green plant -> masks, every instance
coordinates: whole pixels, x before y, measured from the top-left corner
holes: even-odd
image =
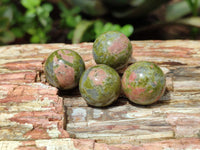
[[[121,32],[127,36],[129,37],[133,32],[134,30],[133,26],[129,24],[123,25],[125,26],[121,26],[118,24],[114,24],[110,22],[105,22],[99,19],[94,20],[90,20],[82,19],[82,17],[80,14],[81,9],[79,7],[75,7],[71,9],[67,9],[62,3],[59,3],[58,5],[62,13],[61,14],[61,20],[62,26],[69,28],[70,30],[67,36],[68,39],[73,41],[72,42],[72,43],[76,43],[88,41],[93,41],[101,34],[107,31],[117,31]]]
[[[198,0],[186,0],[192,12],[192,16],[195,17],[199,16],[198,15]],[[195,27],[194,26],[191,30],[191,35],[192,33],[193,38],[195,38],[199,31],[199,28]],[[200,21],[200,18],[199,19]]]
[[[195,37],[199,31],[200,25],[200,17],[198,17],[198,10],[200,7],[200,1],[198,0],[183,0],[185,1],[181,1],[174,3],[173,3],[170,5],[168,5],[166,13],[166,21],[172,23],[172,22],[185,25],[192,26],[191,31],[191,33],[194,39]],[[184,17],[187,15],[189,15],[189,17]]]
[[[2,0],[0,3],[2,6],[0,9],[0,23],[1,21],[0,30],[0,43],[4,44],[9,43],[13,41],[17,38],[24,38],[26,34],[30,34],[30,42],[33,43],[46,43],[49,38],[47,34],[51,30],[52,26],[52,20],[50,16],[50,12],[54,9],[53,8],[52,4],[48,3],[46,3],[42,4],[42,0],[21,0],[17,5],[11,2],[11,0]],[[25,14],[24,12],[21,8],[22,5],[25,9]]]
[[[73,34],[74,34],[74,30],[78,23],[82,20],[82,16],[80,15],[80,11],[81,11],[79,7],[75,7],[71,8],[72,9],[66,8],[66,7],[61,1],[60,3],[59,1],[58,6],[61,12],[60,15],[61,18],[60,23],[63,28],[65,28],[69,29],[67,36],[67,39],[72,40]]]
[[[114,24],[110,22],[107,22],[105,23],[101,20],[87,21],[89,20],[83,20],[79,22],[79,23],[76,27],[74,31],[74,34],[72,40],[73,43],[77,43],[85,41],[93,41],[100,35],[105,32],[110,31],[118,31],[124,34],[128,37],[133,33],[134,29],[132,25],[128,24],[124,25],[125,26],[121,26],[118,24]]]
[[[11,6],[7,5],[8,6],[4,5],[3,4],[7,2],[8,1],[3,0],[5,1],[2,1],[2,4],[0,2],[0,6],[1,4],[2,6],[0,8],[0,23],[1,21],[0,26],[0,44],[3,43],[1,44],[12,42],[15,38],[14,34],[10,31],[9,30],[9,29],[11,25],[13,14],[13,12]]]
[[[25,32],[31,35],[30,42],[33,43],[45,43],[47,42],[49,38],[47,35],[47,33],[51,30],[52,26],[52,20],[50,16],[50,12],[54,9],[53,8],[52,4],[48,3],[41,4],[42,0],[21,0],[21,2],[22,6],[26,8],[26,11],[22,21],[23,23],[22,27]]]
[[[200,6],[200,1],[198,0],[186,0],[182,1],[179,1],[175,3],[173,3],[167,6],[167,11],[166,9],[165,17],[166,21],[176,21],[180,19],[184,18],[184,16],[185,16],[192,13],[192,15],[193,17],[198,15],[198,9]]]
[[[192,12],[193,16],[197,16],[198,14],[198,0],[186,0]]]
[[[118,31],[124,34],[129,37],[133,32],[134,30],[133,26],[129,24],[122,26],[121,26],[118,24],[113,24],[110,22],[108,22],[104,23],[103,21],[99,20],[90,21],[86,20],[83,20],[79,22],[75,28],[74,33],[72,38],[72,42],[75,43],[77,43],[85,41],[93,41],[100,35],[105,32],[110,31]]]
[[[4,26],[3,30],[1,30],[0,37],[1,38],[0,43],[5,44],[12,42],[17,38],[21,38],[24,37],[26,29],[23,29],[24,22],[24,18],[23,13],[19,10],[18,5],[17,5],[10,0],[2,0],[0,3],[3,6],[0,9],[0,20],[1,20],[3,15],[3,21],[0,22],[4,25],[6,24],[6,27]],[[7,23],[4,22],[6,21]]]
[[[157,8],[161,5],[169,1],[170,0],[66,0],[74,6],[79,6],[84,13],[93,16],[101,16],[109,13],[116,18],[137,18],[148,15],[151,11],[156,9]]]
[[[138,22],[140,26],[138,26],[136,32],[138,32],[155,29],[159,27],[163,27],[167,25],[180,25],[191,26],[191,35],[194,37],[198,35],[200,26],[199,7],[200,9],[200,0],[180,0],[167,4],[170,0],[68,0],[52,2],[53,1],[35,0],[1,0],[0,3],[0,44],[18,43],[18,41],[27,43],[27,39],[32,43],[60,42],[64,42],[64,38],[69,40],[66,42],[79,43],[79,42],[94,41],[101,33],[108,31],[118,31],[123,33],[128,37],[132,35],[134,29],[132,24],[135,24],[136,18],[140,20],[141,17],[146,18],[146,16],[151,17],[152,13],[151,12],[163,4],[166,4],[165,18],[151,22],[148,26],[144,26]],[[116,21],[120,20],[124,24],[113,23],[112,20]],[[56,38],[59,41],[52,41]],[[57,8],[58,5],[59,11]]]
[[[134,29],[132,25],[131,24],[127,24],[123,26],[121,26],[118,24],[112,24],[111,22],[103,23],[102,21],[98,20],[97,20],[94,25],[94,29],[96,37],[94,38],[96,38],[103,33],[109,31],[118,31],[124,34],[128,37],[133,33]]]
[[[195,39],[199,32],[200,24],[200,18],[198,15],[199,10],[200,6],[200,0],[180,0],[168,4],[167,6],[166,4],[165,18],[162,20],[154,22],[150,25],[149,26],[141,27],[140,29],[136,30],[137,34],[139,32],[143,32],[145,31],[154,29],[166,26],[171,26],[176,25],[187,26],[191,27],[191,35],[193,39]]]

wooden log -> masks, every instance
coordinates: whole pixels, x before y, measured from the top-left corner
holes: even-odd
[[[105,149],[124,149],[129,148],[148,149],[162,149],[162,147],[174,147],[174,149],[189,148],[198,149],[200,133],[200,109],[200,46],[199,41],[191,41],[174,40],[170,41],[132,41],[133,51],[131,63],[142,60],[156,62],[166,74],[167,84],[165,94],[158,102],[149,106],[142,106],[136,105],[130,102],[122,95],[112,106],[105,108],[97,108],[89,107],[80,95],[78,89],[66,92],[60,91],[48,85],[43,72],[43,66],[45,61],[49,54],[58,49],[64,48],[74,50],[80,54],[84,60],[87,68],[96,64],[92,57],[92,43],[84,43],[72,45],[64,44],[38,44],[18,45],[4,46],[0,47],[0,139],[5,141],[0,142],[0,146],[5,145],[7,140],[12,141],[20,145],[19,149],[30,147],[40,148],[36,143],[39,141],[44,142],[44,148],[53,138],[54,148],[57,149],[55,140],[62,145],[68,143],[74,145],[69,141],[72,139],[54,139],[57,138],[65,138],[71,136],[75,138],[93,139],[88,141],[92,144],[93,150],[101,147]],[[31,144],[23,144],[22,140],[33,140]],[[101,143],[94,143],[94,140]],[[108,144],[101,144],[103,141]],[[182,143],[187,143],[184,147]],[[148,143],[146,147],[145,143]],[[84,147],[90,149],[86,146]]]
[[[0,140],[14,140],[37,139],[45,139],[63,137],[69,137],[67,132],[63,129],[65,122],[62,98],[60,98],[56,95],[57,93],[57,89],[41,83],[32,83],[12,84],[14,83],[6,84],[5,83],[0,85],[1,96],[0,103]]]
[[[59,149],[66,150],[162,150],[166,149],[175,150],[196,150],[200,149],[200,139],[191,138],[177,139],[168,140],[157,142],[141,144],[140,146],[136,146],[131,144],[114,144],[110,145],[103,143],[94,143],[96,142],[92,140],[80,139],[72,139],[68,138],[66,139],[57,139],[45,140],[25,141],[0,141],[0,149],[3,150],[28,150],[26,149],[35,150],[39,149],[42,150],[55,150]]]
[[[24,70],[41,70],[41,65],[50,53],[58,49],[64,48],[73,50],[79,53],[83,58],[85,62],[87,67],[91,66],[96,64],[92,58],[92,47],[93,43],[82,43],[80,44],[69,45],[65,44],[34,44],[24,45],[4,46],[0,48],[1,56],[0,55],[1,60],[0,62],[2,71],[6,72],[10,70],[21,70],[20,65],[23,66]],[[200,48],[199,41],[189,41],[173,40],[171,41],[136,41],[132,42],[133,49],[133,53],[132,55],[134,59],[138,61],[143,60],[151,61],[155,62],[164,66],[172,66],[199,65],[200,54],[199,50]],[[26,63],[33,65],[26,65],[21,65]]]
[[[0,149],[3,150],[28,150],[26,149],[35,150],[59,150],[57,149],[66,150],[94,150],[94,141],[92,140],[82,140],[66,138],[67,139],[58,139],[44,140],[26,141],[0,141]]]

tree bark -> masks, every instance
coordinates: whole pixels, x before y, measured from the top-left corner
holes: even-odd
[[[170,41],[132,41],[133,51],[132,58],[129,63],[137,61],[149,61],[154,62],[159,65],[166,75],[167,83],[165,94],[158,102],[149,106],[142,106],[136,105],[128,101],[122,94],[116,103],[109,107],[103,108],[97,108],[89,107],[80,94],[77,88],[73,90],[64,92],[59,90],[47,84],[43,72],[43,66],[45,61],[49,54],[58,49],[64,48],[74,50],[80,54],[85,62],[87,68],[95,65],[92,55],[92,47],[93,43],[84,43],[72,45],[62,44],[38,44],[18,45],[4,46],[0,47],[0,143],[0,147],[10,147],[5,143],[18,144],[15,148],[21,149],[32,146],[38,148],[42,145],[47,148],[48,142],[53,141],[56,148],[56,142],[61,143],[68,144],[73,146],[73,142],[84,143],[85,139],[90,144],[84,147],[96,150],[100,148],[109,149],[119,148],[118,149],[144,148],[148,149],[153,148],[171,147],[175,149],[186,149],[189,147],[200,149],[200,140],[200,66],[200,41],[183,40],[174,40]],[[123,70],[119,71],[122,75]]]

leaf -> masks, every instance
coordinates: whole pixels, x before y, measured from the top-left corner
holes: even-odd
[[[76,16],[68,16],[66,19],[66,24],[68,27],[75,28],[76,26],[81,20],[82,19],[80,15]]]
[[[11,30],[15,36],[15,37],[19,38],[23,37],[25,33],[24,32],[22,29],[22,28],[17,27],[13,27]]]
[[[115,24],[113,25],[112,26],[112,30],[115,31],[119,31],[120,33],[121,27],[119,24]]]
[[[81,11],[80,7],[75,7],[77,6],[73,7],[70,11],[70,15],[76,15],[80,13]]]
[[[94,25],[94,30],[97,38],[100,34],[101,34],[108,31],[118,31],[123,33],[127,36],[129,36],[133,33],[134,29],[132,25],[128,24],[122,27],[118,24],[113,24],[109,22],[104,25],[103,26],[103,22],[99,20],[95,22]]]
[[[82,39],[83,36],[89,27],[91,27],[94,23],[94,21],[81,20],[83,21],[79,22],[79,23],[76,27],[74,31],[74,34],[72,39],[72,43],[80,43]]]
[[[21,0],[21,2],[22,6],[23,6],[27,9],[33,9],[37,6],[39,6],[41,2],[41,0]]]
[[[30,40],[31,43],[46,43],[48,39],[47,35],[46,37],[46,32],[44,32],[42,28],[38,28],[34,35],[33,34]]]
[[[41,6],[36,8],[36,12],[38,17],[41,24],[45,27],[49,25],[50,25],[51,20],[50,16],[50,12],[53,10],[53,6],[50,4],[44,4]]]
[[[4,11],[3,16],[9,19],[9,22],[11,22],[13,18],[13,11],[11,7],[7,6],[5,12]]]
[[[3,16],[5,11],[6,11],[6,6],[1,6],[0,9],[0,17],[2,17]]]
[[[49,14],[53,9],[53,5],[49,3],[46,3],[42,5],[42,7],[45,11],[45,12]]]
[[[3,43],[8,43],[14,41],[15,37],[13,33],[7,30],[3,32],[0,37],[0,41]]]
[[[127,36],[128,37],[133,33],[134,29],[132,25],[128,24],[126,25],[124,25],[121,30],[121,32]]]
[[[68,11],[65,6],[63,2],[58,1],[57,5],[58,3],[58,7],[64,14],[67,10]]]
[[[82,40],[82,42],[86,42],[93,41],[95,39],[95,35],[93,26],[92,26],[90,27],[89,27],[83,35],[81,42]]]
[[[190,18],[185,18],[177,21],[177,23],[179,23],[192,26],[197,27],[199,27],[200,29],[200,17],[188,17]]]
[[[198,14],[198,1],[200,0],[186,0],[186,1],[190,7],[191,11],[192,11],[192,15],[195,16],[199,15]]]
[[[25,16],[26,18],[33,19],[35,16],[36,18],[36,10],[34,9],[30,9],[26,11]]]
[[[184,0],[179,2],[173,3],[167,6],[165,20],[168,21],[173,21],[179,19],[184,16],[192,12],[191,8],[190,7],[187,2],[187,1]],[[198,1],[198,7],[200,7],[200,1]]]
[[[112,30],[113,24],[109,22],[105,24],[102,30],[102,33]]]
[[[26,32],[31,35],[37,34],[36,33],[37,31],[35,27],[31,26],[26,26],[27,28]]]
[[[74,32],[74,30],[70,30],[68,34],[67,35],[67,39],[72,40]]]
[[[30,42],[33,43],[39,43],[40,41],[40,37],[38,35],[34,35],[30,38]]]
[[[46,17],[45,10],[42,9],[42,7],[38,7],[37,10],[37,14],[39,21],[43,26],[47,26],[48,22],[48,17]]]
[[[96,35],[97,38],[102,32],[102,30],[104,26],[103,22],[99,20],[98,20],[94,22],[94,31]]]
[[[0,20],[1,24],[0,22],[0,31],[6,30],[7,29],[9,25],[9,21],[8,18],[5,18],[1,17]]]
[[[61,21],[60,21],[62,26],[66,26],[71,28],[75,28],[78,23],[82,20],[82,16],[78,14],[81,12],[79,11],[81,11],[79,7],[76,7],[76,6],[71,9],[66,8],[64,4],[61,1],[60,3],[59,1],[58,6],[61,11],[60,15],[61,19]]]

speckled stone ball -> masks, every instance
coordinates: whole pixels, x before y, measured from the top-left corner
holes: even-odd
[[[102,64],[91,67],[82,74],[79,84],[79,89],[82,96],[86,101],[89,105],[97,107],[102,107],[107,106],[114,102],[119,96],[121,88],[121,83],[120,78],[117,72],[112,68],[106,65]]]
[[[165,88],[166,81],[165,76],[162,70],[155,64],[151,62],[147,62],[143,61],[144,62],[136,62],[136,63],[129,66],[125,71],[122,77],[122,90],[129,100],[137,104],[144,105],[148,105],[153,103],[157,101],[163,95]]]
[[[115,69],[120,69],[124,67],[128,62],[128,61],[132,54],[132,46],[130,40],[123,34],[119,32],[115,31],[109,31],[102,34],[94,41],[93,48],[93,55],[94,59],[97,64],[105,64]]]
[[[45,65],[44,70],[47,81],[53,86],[58,88],[62,90],[66,90],[71,89],[77,86],[79,82],[81,74],[83,73],[85,69],[85,65],[84,62],[81,57],[78,53],[72,50],[66,49],[59,49],[50,54],[45,63]]]

